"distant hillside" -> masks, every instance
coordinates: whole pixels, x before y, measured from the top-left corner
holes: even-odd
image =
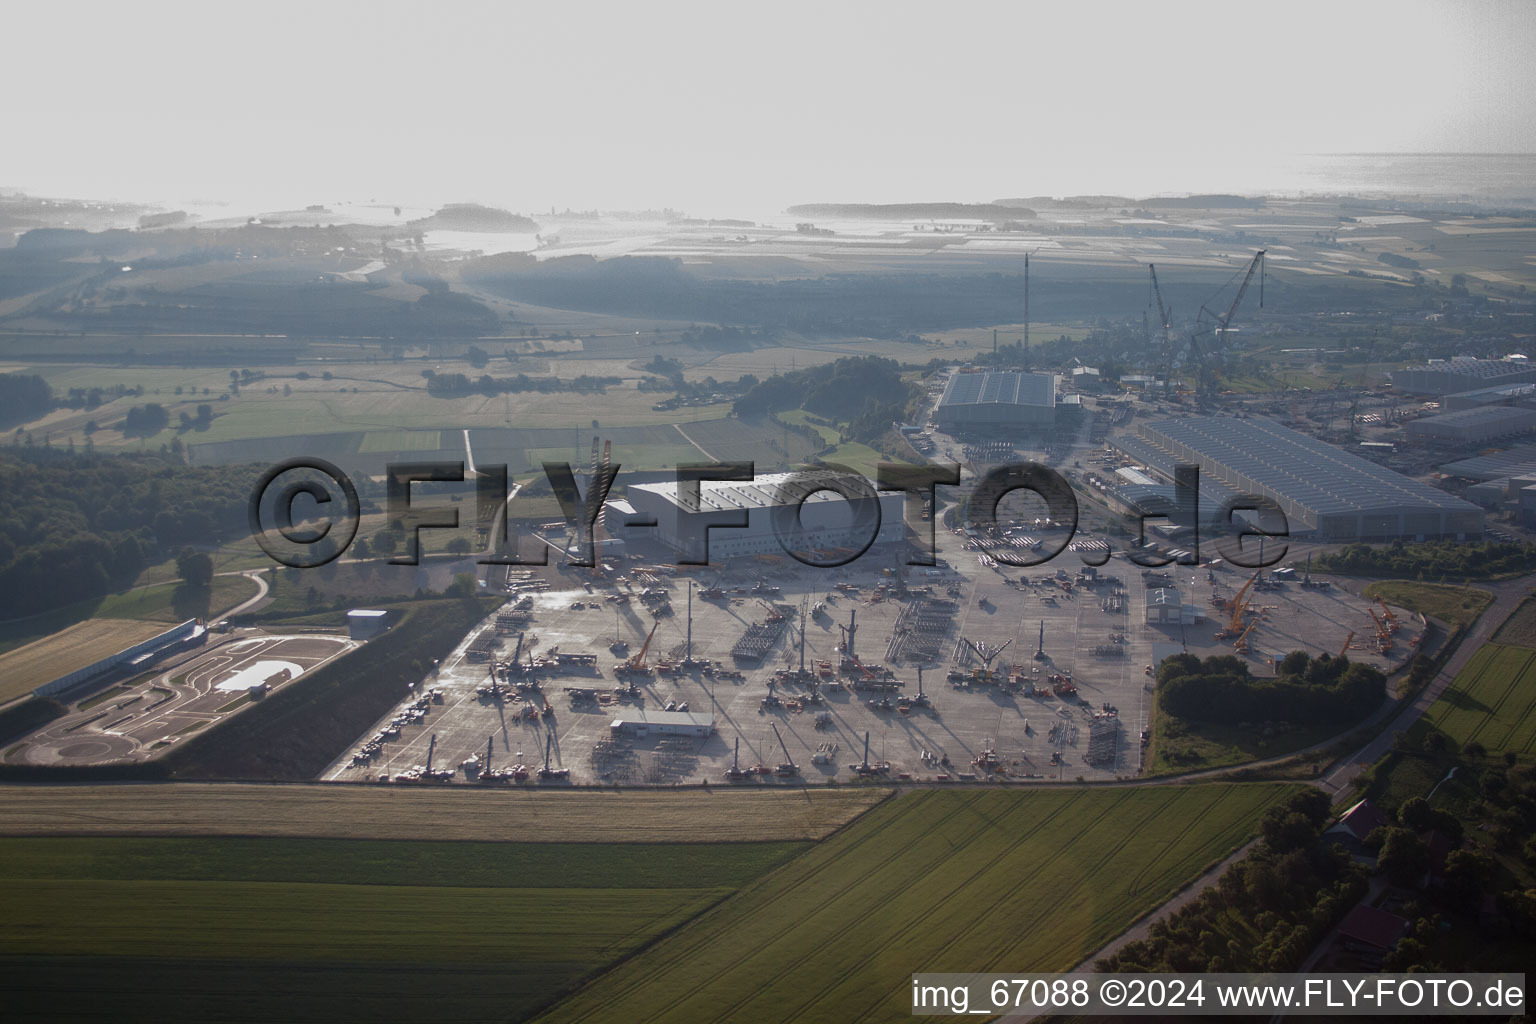
[[[1234,195],[1217,195],[1197,195],[1181,198],[1160,198],[1143,200],[1138,205],[1147,208],[1188,209],[1255,209],[1265,206],[1264,198],[1251,198]]]
[[[791,206],[787,212],[796,216],[832,218],[886,220],[988,220],[1001,221],[1034,218],[1034,212],[1026,208],[993,204],[935,203],[904,203],[900,204],[808,204]]]
[[[410,221],[408,227],[419,230],[446,230],[492,232],[538,232],[539,225],[527,217],[507,211],[475,204],[448,204],[428,217]]]
[[[1011,209],[1027,208],[1048,209],[1099,209],[1116,208],[1136,205],[1135,201],[1125,197],[1108,195],[1088,195],[1057,198],[1043,196],[1023,198],[1004,198],[996,200],[996,204]]]

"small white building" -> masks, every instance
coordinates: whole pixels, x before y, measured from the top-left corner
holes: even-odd
[[[1148,625],[1179,624],[1183,621],[1183,608],[1179,592],[1176,588],[1166,587],[1149,590],[1146,595],[1147,599],[1145,621]]]
[[[1184,603],[1179,590],[1173,586],[1148,590],[1145,621],[1149,625],[1163,625],[1196,624],[1204,621],[1205,615],[1203,609],[1196,605]]]
[[[347,619],[350,638],[354,640],[368,640],[383,633],[387,627],[388,612],[384,610],[360,609],[348,610]]]
[[[703,738],[715,733],[714,716],[700,713],[686,712],[671,712],[636,708],[621,710],[611,722],[610,731],[613,736],[645,737],[651,735],[681,735]]]

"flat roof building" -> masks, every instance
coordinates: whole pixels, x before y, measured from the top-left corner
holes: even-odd
[[[611,734],[641,737],[652,735],[681,735],[699,738],[709,737],[715,730],[714,720],[711,715],[689,712],[672,712],[636,708],[621,710],[610,723]]]
[[[347,621],[350,638],[354,640],[367,640],[384,632],[386,628],[388,612],[384,610],[362,609],[352,609],[347,612]]]
[[[1169,625],[1194,624],[1203,621],[1204,617],[1203,611],[1196,606],[1183,603],[1180,591],[1173,586],[1147,590],[1146,600],[1145,621],[1147,625]]]
[[[1460,444],[1478,444],[1496,439],[1531,433],[1536,427],[1536,409],[1491,405],[1474,407],[1408,421],[1403,427],[1404,432],[1414,440]]]
[[[899,543],[905,541],[904,492],[876,492],[870,483],[868,493],[877,495],[867,508],[821,486],[841,478],[834,471],[813,469],[806,472],[760,475],[750,482],[701,481],[697,505],[681,499],[676,481],[629,485],[628,501],[638,515],[656,520],[656,528],[632,528],[627,535],[634,538],[652,537],[677,555],[702,562],[707,525],[745,512],[746,527],[717,527],[708,531],[708,557],[713,564],[728,558],[785,553],[787,548],[819,562],[833,561],[833,552]]]
[[[1406,392],[1441,396],[1466,392],[1471,390],[1525,382],[1536,382],[1536,369],[1527,360],[1485,360],[1468,357],[1459,357],[1447,360],[1436,360],[1390,372],[1394,387]]]
[[[1330,542],[1441,538],[1476,539],[1483,533],[1483,511],[1473,504],[1269,420],[1202,416],[1148,423],[1141,428],[1143,438],[1177,460],[1198,464],[1203,478],[1210,475],[1236,492],[1270,498],[1285,512],[1292,535],[1310,534]]]
[[[1514,445],[1503,451],[1473,457],[1444,464],[1439,467],[1440,472],[1453,476],[1476,480],[1487,480],[1536,474],[1536,444]]]
[[[1056,377],[1050,373],[989,372],[957,372],[949,378],[936,412],[936,420],[945,431],[1008,428],[1039,431],[1053,429],[1056,422]]]
[[[1441,407],[1446,413],[1492,405],[1517,405],[1536,408],[1536,383],[1511,383],[1442,396]]]

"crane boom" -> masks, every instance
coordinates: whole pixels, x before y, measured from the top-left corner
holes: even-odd
[[[1219,360],[1226,337],[1256,272],[1261,270],[1266,251],[1261,249],[1255,255],[1246,268],[1234,299],[1224,314],[1219,316],[1207,306],[1202,305],[1198,319],[1204,323],[1212,319],[1216,321],[1214,328],[1204,328],[1212,331],[1217,343],[1211,355]],[[1190,334],[1192,361],[1203,368],[1198,374],[1200,394],[1208,394],[1208,381],[1213,379],[1217,368],[1204,368],[1205,359],[1200,352],[1197,337],[1201,330],[1197,329]],[[1262,283],[1260,305],[1262,309]]]
[[[792,764],[793,760],[782,737],[777,728],[776,724],[771,723],[776,737],[784,754],[786,764]]]
[[[1262,250],[1257,251],[1247,268],[1237,292],[1225,314],[1219,317],[1217,329],[1218,334],[1224,333],[1228,330],[1255,275],[1262,265],[1267,250]],[[1208,307],[1202,307],[1202,312],[1210,316],[1216,316]]]
[[[1257,570],[1254,575],[1238,592],[1234,597],[1231,604],[1232,612],[1227,628],[1227,633],[1230,635],[1238,633],[1242,624],[1242,618],[1253,597],[1249,592],[1258,578],[1261,570]]]
[[[1162,340],[1162,360],[1167,378],[1171,378],[1171,362],[1172,354],[1169,333],[1171,326],[1172,310],[1165,306],[1162,298],[1154,264],[1148,263],[1151,280],[1151,284],[1159,315]]]
[[[635,669],[643,669],[645,666],[645,658],[650,644],[659,625],[659,621],[654,623],[650,631],[647,635],[646,639],[639,652],[630,659],[629,666]]]

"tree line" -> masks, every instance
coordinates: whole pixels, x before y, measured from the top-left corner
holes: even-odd
[[[1300,725],[1348,726],[1369,714],[1384,698],[1385,676],[1373,667],[1324,654],[1315,659],[1298,650],[1281,659],[1274,679],[1254,678],[1244,660],[1232,655],[1211,656],[1203,660],[1187,653],[1174,655],[1164,660],[1158,671],[1158,707],[1164,712],[1187,721],[1229,725],[1283,721]]]
[[[434,397],[460,397],[478,392],[490,396],[506,393],[527,392],[555,393],[561,392],[600,393],[623,382],[619,377],[580,375],[572,378],[544,377],[533,377],[523,374],[508,378],[494,378],[485,374],[474,380],[461,373],[440,374],[425,370],[427,392]]]
[[[1386,578],[1459,581],[1536,571],[1536,544],[1488,541],[1472,544],[1443,541],[1431,541],[1411,544],[1397,541],[1387,545],[1375,546],[1358,543],[1348,545],[1334,552],[1321,553],[1314,558],[1314,568],[1325,572]]]
[[[903,379],[900,364],[884,357],[843,357],[832,363],[774,376],[756,384],[732,405],[736,416],[756,416],[798,408],[837,421],[849,421],[848,435],[860,441],[872,441],[890,429],[891,422],[904,422],[924,394],[917,385]]]
[[[103,455],[34,448],[0,450],[0,618],[20,617],[103,596],[131,584],[143,569],[191,545],[209,545],[249,530],[246,507],[260,466],[189,467],[155,454]]]

